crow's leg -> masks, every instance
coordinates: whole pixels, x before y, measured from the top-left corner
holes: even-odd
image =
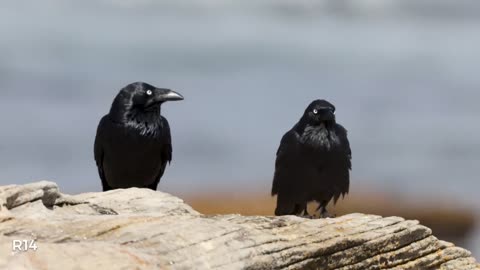
[[[328,204],[328,202],[324,201],[323,201],[317,209],[317,211],[321,209],[320,216],[320,218],[333,218],[337,216],[335,214],[331,214],[327,211],[326,207]]]
[[[301,209],[299,214],[298,215],[298,216],[309,219],[313,219],[314,217],[314,216],[309,214],[307,209],[307,205],[306,202],[303,206],[299,206],[299,209]]]

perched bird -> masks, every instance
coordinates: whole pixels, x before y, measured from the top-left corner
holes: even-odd
[[[94,147],[94,155],[104,191],[120,188],[127,188],[134,187],[156,189],[159,182],[165,171],[166,165],[172,161],[172,144],[169,123],[160,113],[162,104],[167,101],[184,100],[183,96],[178,93],[168,89],[158,88],[143,82],[137,82],[128,85],[122,89],[115,98],[109,113],[102,118],[98,126]]]
[[[318,202],[319,206],[317,210],[321,210],[320,217],[329,217],[326,207],[333,197],[335,204],[340,196],[344,197],[349,191],[349,179],[351,167],[351,152],[346,129],[335,121],[335,106],[325,100],[315,100],[308,106],[300,120],[294,127],[283,136],[276,157],[275,170],[271,194],[278,195],[275,215],[303,215],[311,218],[307,211],[307,204],[312,201]]]

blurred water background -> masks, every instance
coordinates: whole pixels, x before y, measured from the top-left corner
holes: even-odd
[[[48,0],[40,1],[4,0],[0,5],[0,184],[18,184],[44,179],[56,181],[64,192],[71,193],[101,190],[93,157],[93,142],[98,121],[108,111],[113,98],[121,87],[133,81],[145,81],[155,85],[175,89],[186,96],[186,101],[166,104],[162,113],[169,119],[174,139],[174,160],[161,182],[160,189],[177,195],[201,192],[261,192],[268,196],[276,151],[280,138],[299,118],[310,100],[325,97],[337,106],[337,120],[349,129],[354,164],[351,191],[372,189],[392,192],[404,198],[428,196],[446,203],[459,203],[480,212],[478,171],[480,151],[480,75],[480,2],[463,0],[452,1],[428,0],[311,1],[307,0],[192,1]],[[477,232],[468,246],[480,257],[480,236]]]

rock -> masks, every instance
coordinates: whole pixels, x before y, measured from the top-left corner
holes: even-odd
[[[238,215],[208,216],[198,213],[179,199],[165,193],[136,188],[98,193],[89,193],[72,196],[61,194],[55,183],[39,182],[21,186],[0,186],[0,268],[5,269],[257,269],[480,269],[479,265],[469,251],[439,240],[432,235],[432,231],[412,220],[405,220],[399,217],[388,217],[360,214],[351,214],[332,219],[311,220],[292,216],[280,217],[270,217],[264,216],[248,217]],[[27,240],[21,251],[12,251],[14,240]],[[36,249],[23,250],[29,246],[34,249],[31,240],[35,240]]]

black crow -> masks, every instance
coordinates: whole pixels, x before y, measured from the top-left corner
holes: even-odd
[[[162,104],[167,101],[183,100],[183,96],[169,89],[157,88],[144,82],[137,82],[128,85],[121,90],[114,100],[109,113],[102,118],[98,127],[94,145],[94,155],[104,191],[120,188],[127,188],[134,187],[156,189],[159,182],[164,173],[166,166],[172,159],[172,147],[170,129],[167,119],[160,115]]]
[[[313,200],[319,203],[317,211],[321,209],[321,217],[328,217],[326,206],[333,199],[335,204],[340,196],[344,197],[349,191],[349,178],[351,167],[351,152],[346,129],[335,121],[335,106],[324,100],[315,100],[308,106],[299,122],[283,136],[277,154],[271,196],[277,195],[277,206],[274,215],[300,215],[309,216],[306,205]]]

